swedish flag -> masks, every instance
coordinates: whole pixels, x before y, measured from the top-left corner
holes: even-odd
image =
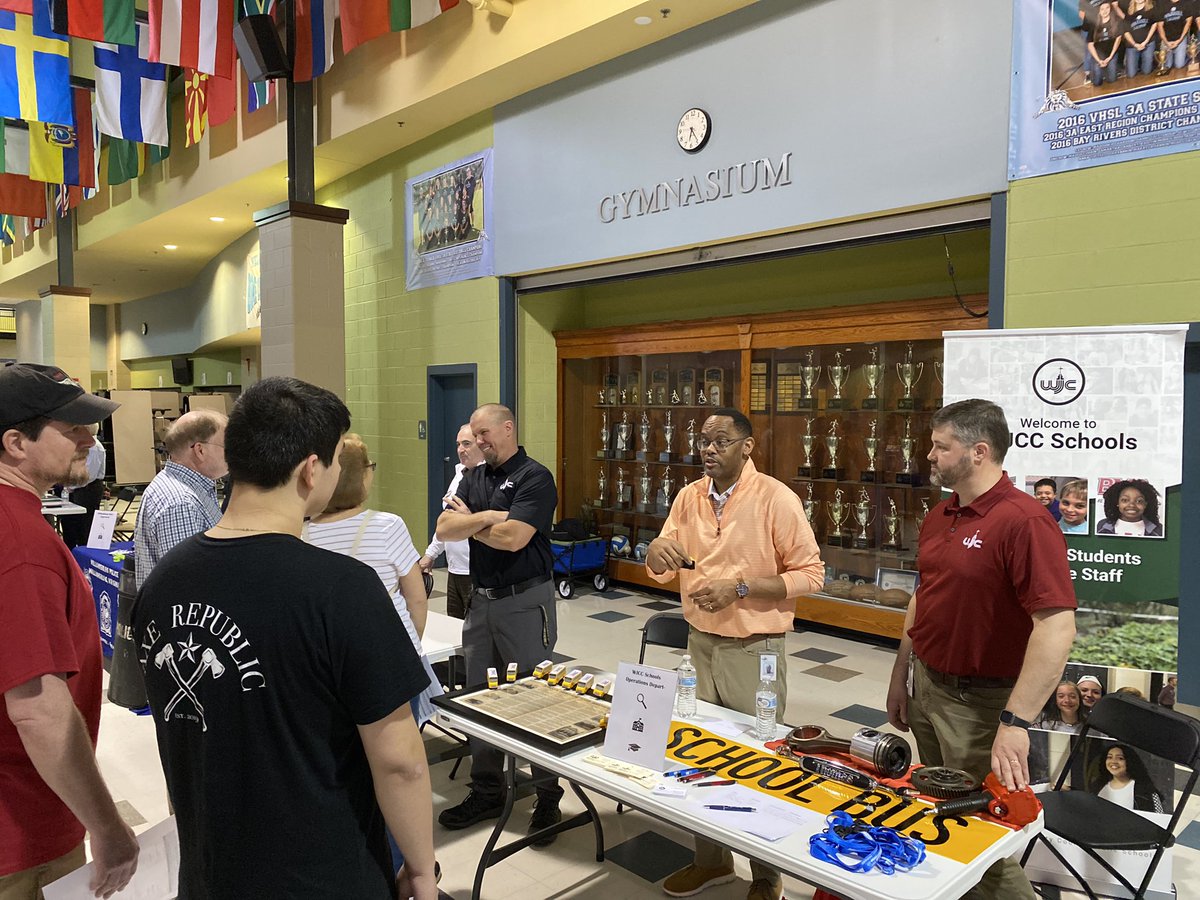
[[[55,33],[51,27],[48,3],[35,1],[33,16],[0,9],[0,116],[73,127],[76,123],[70,87],[69,39]]]

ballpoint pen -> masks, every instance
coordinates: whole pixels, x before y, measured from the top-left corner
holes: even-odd
[[[755,813],[757,808],[749,807],[734,806],[724,805],[704,805],[704,809],[723,811]]]
[[[680,783],[685,783],[700,780],[717,774],[707,770],[702,770],[692,774],[686,775],[678,779]]]
[[[698,783],[691,786],[698,787],[727,786],[735,784],[735,780],[728,779]]]
[[[664,777],[681,777],[708,771],[707,769],[697,767],[674,770],[664,773]]]

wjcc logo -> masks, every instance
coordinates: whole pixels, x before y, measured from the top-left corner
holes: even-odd
[[[1035,370],[1032,380],[1032,386],[1035,393],[1042,401],[1050,405],[1067,405],[1078,399],[1084,391],[1086,378],[1082,368],[1072,360],[1064,358],[1054,358],[1044,362]]]

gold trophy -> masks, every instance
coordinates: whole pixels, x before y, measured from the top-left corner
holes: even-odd
[[[844,493],[839,487],[835,492],[834,500],[828,503],[828,514],[833,524],[833,528],[828,535],[827,543],[833,546],[843,546],[843,524],[849,512],[849,506],[843,501]]]
[[[677,405],[681,403],[681,399],[678,392],[673,390],[671,394],[670,401],[671,405]]]
[[[622,389],[620,392],[620,401],[621,405],[628,405],[628,395],[626,390]]]
[[[599,398],[598,399],[598,405],[602,406],[606,404],[606,397],[604,389],[600,388],[598,391]]]
[[[628,412],[623,410],[621,422],[617,426],[617,436],[615,452],[615,458],[622,459],[628,459],[629,445],[632,427],[628,420]]]
[[[900,535],[900,528],[903,520],[898,513],[894,499],[888,498],[889,510],[883,518],[886,534],[882,549],[886,551],[898,551],[902,550]]]
[[[649,406],[653,405],[653,390],[648,388],[646,391],[646,405]]]
[[[828,464],[822,471],[822,477],[826,479],[839,480],[843,477],[844,472],[838,465],[838,459],[841,438],[838,432],[838,420],[832,419],[828,433],[823,440],[829,453]]]
[[[675,427],[672,422],[672,410],[668,409],[666,413],[665,423],[663,427],[664,447],[663,452],[659,452],[659,462],[669,462],[673,461],[673,436],[675,431]]]
[[[821,374],[821,367],[813,364],[814,351],[810,350],[806,354],[806,364],[800,366],[800,372],[802,387],[802,395],[797,401],[797,409],[814,409],[813,389]]]
[[[651,480],[647,464],[643,463],[640,470],[639,483],[640,499],[641,501],[639,511],[644,513],[653,511],[654,507],[654,499],[651,493]]]
[[[868,388],[868,394],[862,404],[862,409],[879,409],[879,399],[877,395],[877,390],[883,381],[884,371],[884,366],[878,362],[879,348],[872,346],[869,352],[871,362],[862,366],[864,378]]]
[[[902,470],[896,476],[896,483],[915,486],[919,486],[921,482],[921,475],[913,470],[913,466],[916,453],[916,439],[912,435],[911,430],[912,418],[906,416],[904,433],[900,441],[900,445],[903,464]]]
[[[918,531],[918,534],[930,510],[929,502],[929,498],[922,498],[920,502],[920,510],[914,516]]]
[[[640,448],[636,454],[636,458],[640,461],[644,461],[649,458],[650,453],[649,444],[650,444],[651,424],[647,413],[643,411],[639,427],[639,432]]]
[[[934,375],[940,389],[939,391],[939,395],[944,395],[944,363],[941,361],[934,361]]]
[[[867,529],[874,519],[875,508],[870,502],[870,495],[866,488],[861,487],[858,501],[853,508],[853,516],[859,527],[859,533],[853,538],[853,548],[858,549],[868,549],[870,545],[870,538],[867,533]]]
[[[1190,77],[1200,74],[1200,64],[1197,60],[1200,55],[1200,41],[1194,33],[1189,39],[1187,45],[1186,53],[1188,61],[1187,74]]]
[[[1169,51],[1165,45],[1165,42],[1160,42],[1154,54],[1154,58],[1157,65],[1156,75],[1160,77],[1168,75],[1170,71],[1170,67],[1168,64]]]
[[[607,411],[602,411],[602,423],[600,435],[601,443],[601,448],[597,455],[598,458],[606,459],[611,457],[611,452],[609,447],[611,434]]]
[[[919,401],[913,395],[913,390],[923,374],[923,362],[913,363],[913,346],[909,341],[904,362],[895,364],[899,379],[904,387],[904,394],[898,402],[898,410],[915,410],[920,408]]]
[[[604,467],[601,467],[597,480],[598,492],[597,497],[593,504],[597,507],[603,507],[607,485],[607,479]]]
[[[842,363],[842,352],[838,350],[835,354],[835,364],[828,366],[828,376],[834,392],[832,397],[827,400],[827,409],[843,409],[843,399],[841,395],[842,388],[848,379],[851,367]]]
[[[694,465],[700,463],[700,457],[698,444],[699,438],[696,431],[696,421],[693,417],[688,423],[686,427],[686,452],[682,460],[683,464]]]
[[[872,420],[869,426],[869,435],[863,439],[863,444],[867,454],[867,460],[866,465],[860,473],[860,481],[872,483],[877,481],[877,474],[875,466],[879,444],[877,434],[878,420]]]
[[[808,478],[812,477],[812,454],[815,437],[812,432],[813,426],[815,420],[811,417],[805,417],[806,430],[801,439],[801,445],[803,452],[803,462],[798,468],[797,477],[802,478]]]

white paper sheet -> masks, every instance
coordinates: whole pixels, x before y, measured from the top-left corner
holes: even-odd
[[[178,894],[179,844],[175,820],[171,817],[139,835],[140,852],[137,871],[127,886],[115,896],[123,900],[171,900]],[[46,886],[43,890],[46,900],[94,900],[89,885],[95,867],[90,861],[87,865]]]

